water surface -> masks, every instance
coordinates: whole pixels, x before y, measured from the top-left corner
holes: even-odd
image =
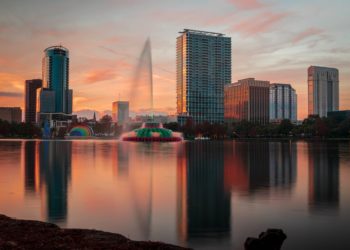
[[[350,151],[349,142],[265,142],[261,141],[241,142],[194,142],[153,144],[111,141],[58,141],[0,140],[0,213],[13,217],[46,221],[70,228],[91,228],[119,233],[136,240],[155,240],[202,249],[242,249],[246,237],[255,236],[268,228],[282,228],[288,236],[283,249],[350,249]]]

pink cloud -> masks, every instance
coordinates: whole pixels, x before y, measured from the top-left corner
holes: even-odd
[[[230,31],[235,32],[240,32],[248,36],[256,34],[265,32],[269,30],[278,23],[289,15],[289,13],[276,13],[267,12],[260,14],[251,18],[238,23],[233,26]]]
[[[229,0],[229,2],[236,6],[238,9],[242,10],[246,10],[257,9],[261,8],[265,6],[266,5],[262,3],[258,0]]]
[[[309,28],[300,33],[295,36],[292,42],[294,43],[292,44],[296,44],[303,40],[313,36],[316,36],[321,34],[325,31],[324,30],[316,28]]]

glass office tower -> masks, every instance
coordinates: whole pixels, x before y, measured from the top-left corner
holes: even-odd
[[[201,123],[205,122],[214,123],[220,123],[224,122],[224,86],[231,83],[231,38],[227,37],[223,34],[194,30],[185,29],[177,39],[177,113],[179,122],[184,123],[188,118],[192,119],[194,123]]]
[[[69,50],[61,46],[53,46],[46,49],[45,48],[42,68],[43,80],[43,89],[54,91],[55,95],[55,108],[54,113],[61,113],[72,114],[72,90],[69,89]]]
[[[270,85],[270,121],[275,122],[280,121],[284,119],[288,119],[293,122],[297,122],[297,97],[295,89],[292,88],[290,84],[275,83]]]

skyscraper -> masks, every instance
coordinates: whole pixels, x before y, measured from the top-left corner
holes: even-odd
[[[308,69],[308,111],[309,115],[318,115],[321,117],[327,117],[327,112],[334,111],[339,111],[339,73],[338,69],[334,68],[321,67],[317,66],[310,66]]]
[[[69,89],[69,50],[61,46],[53,46],[46,49],[45,48],[42,68],[43,80],[43,89],[54,91],[55,99],[55,108],[54,113],[59,113],[72,114],[72,90]]]
[[[269,81],[264,81],[256,80],[253,78],[249,78],[240,80],[236,83],[225,86],[225,121],[240,120],[244,120],[258,123],[265,124],[269,122]]]
[[[224,85],[231,83],[231,38],[227,37],[223,34],[194,30],[185,29],[177,39],[177,111],[179,123],[183,123],[186,119],[190,118],[196,123],[208,122],[213,123],[220,123],[224,121]]]
[[[37,89],[41,88],[42,86],[42,80],[40,79],[33,79],[31,80],[26,80],[25,83],[25,122],[28,123],[34,123],[36,122],[37,102]]]
[[[288,119],[293,122],[297,122],[297,97],[295,89],[292,88],[290,84],[275,83],[270,85],[270,121],[280,121],[284,119]]]

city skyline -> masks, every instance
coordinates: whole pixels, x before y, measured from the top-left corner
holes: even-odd
[[[307,68],[311,65],[339,68],[340,110],[349,109],[350,101],[350,89],[347,85],[350,79],[349,58],[349,36],[346,31],[347,27],[346,3],[339,1],[332,3],[332,12],[321,12],[329,7],[326,1],[300,1],[292,3],[272,1],[248,1],[236,0],[212,1],[205,5],[198,1],[192,1],[183,5],[173,2],[148,1],[147,5],[137,0],[126,3],[119,1],[109,1],[89,2],[82,11],[78,0],[72,3],[49,3],[37,0],[27,1],[20,5],[13,1],[5,1],[1,4],[0,17],[0,67],[0,106],[20,106],[24,111],[24,84],[26,79],[41,78],[41,52],[48,46],[62,44],[71,51],[71,74],[70,87],[75,90],[74,99],[74,110],[91,109],[99,111],[110,110],[110,104],[120,92],[123,99],[128,99],[128,88],[131,84],[131,76],[144,40],[150,35],[153,45],[153,51],[155,94],[155,110],[174,114],[176,110],[176,76],[175,39],[182,28],[190,28],[223,33],[232,38],[232,82],[251,77],[272,82],[290,82],[298,94],[298,120],[307,117]],[[45,13],[38,20],[35,10]],[[57,14],[50,12],[51,8],[57,9]],[[333,18],[336,11],[338,18]],[[314,19],[307,19],[310,14]],[[128,17],[129,22],[122,21]],[[99,17],[98,21],[91,17]]]

